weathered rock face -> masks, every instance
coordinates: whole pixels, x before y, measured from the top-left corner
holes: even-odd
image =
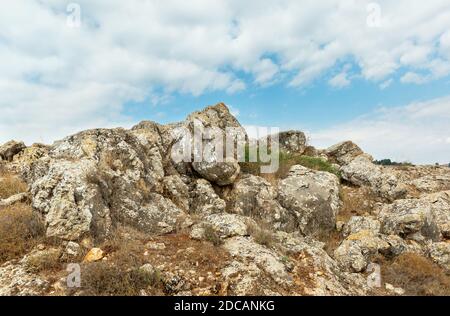
[[[346,164],[342,166],[340,170],[343,178],[353,184],[360,186],[369,186],[375,194],[391,201],[403,197],[407,191],[404,185],[401,184],[393,173],[391,173],[372,163],[371,157],[364,154],[358,156]]]
[[[13,160],[14,156],[22,152],[26,147],[24,143],[22,142],[10,141],[0,146],[0,160],[5,160],[10,162]]]
[[[0,296],[33,296],[40,295],[49,287],[49,283],[36,274],[29,272],[23,264],[10,262],[0,267]]]
[[[430,194],[423,197],[422,200],[429,202],[434,213],[436,223],[443,237],[443,238],[450,239],[450,191],[444,191],[438,193]]]
[[[224,212],[226,207],[226,202],[219,197],[215,192],[213,187],[207,180],[201,179],[197,179],[193,185],[191,194],[190,211],[191,214],[197,214],[201,216],[206,216],[211,214],[220,213]]]
[[[355,234],[361,231],[369,231],[373,233],[375,235],[379,233],[381,224],[378,220],[370,217],[360,216],[353,216],[345,225],[343,230],[343,234],[346,238],[350,235]]]
[[[201,156],[201,159],[194,159],[192,166],[202,177],[221,186],[232,184],[237,177],[240,171],[240,167],[237,160],[237,156],[225,158],[226,148],[226,138],[231,137],[246,140],[246,135],[245,131],[239,123],[231,114],[228,109],[224,104],[221,103],[212,107],[208,107],[202,111],[193,113],[187,117],[187,127],[194,136],[192,147],[196,155]],[[202,133],[201,146],[196,145],[196,133]],[[215,146],[219,140],[223,147],[218,150]]]
[[[282,206],[295,215],[296,219],[296,224],[302,233],[308,235],[316,235],[325,234],[335,228],[336,219],[341,203],[339,196],[339,179],[334,175],[330,173],[313,171],[302,166],[297,165],[292,167],[287,178],[280,181],[278,188],[278,200]]]
[[[277,134],[278,138],[279,150],[285,152],[290,153],[303,154],[305,151],[307,145],[307,141],[306,137],[304,133],[300,131],[284,131]]]
[[[140,228],[148,230],[166,231],[174,224],[163,221],[167,216],[164,212],[182,215],[182,211],[173,204],[155,192],[162,193],[162,182],[164,175],[163,163],[157,143],[149,143],[148,138],[140,137],[122,129],[111,130],[90,130],[67,138],[53,145],[48,156],[37,161],[33,166],[31,191],[33,196],[33,206],[45,216],[47,227],[47,235],[72,240],[80,238],[84,234],[92,234],[100,238],[108,235],[115,221],[122,221],[136,225]],[[146,224],[145,220],[156,220],[162,220],[155,228],[153,222]]]
[[[251,219],[234,214],[221,213],[223,214],[212,214],[205,217],[202,222],[194,226],[192,229],[191,237],[195,239],[205,239],[205,230],[208,225],[220,238],[227,238],[237,236],[243,236],[248,235],[248,225],[255,224]]]
[[[193,162],[192,165],[195,170],[204,178],[208,180],[221,186],[232,184],[238,176],[240,171],[240,167],[236,159],[229,159],[226,161],[221,162],[211,161]]]
[[[361,230],[356,233],[352,234],[346,238],[334,252],[334,256],[338,263],[345,269],[352,272],[360,272],[366,269],[371,260],[379,251],[384,252],[390,248],[389,244],[380,238],[370,230]]]
[[[251,175],[247,175],[234,184],[234,188],[230,197],[231,211],[235,213],[259,219],[277,229],[281,229],[291,231],[296,229],[295,216],[290,212],[283,208],[276,199],[277,197],[277,191],[271,184],[261,177]]]
[[[438,243],[435,243],[431,244],[428,248],[428,254],[431,259],[442,267],[448,272],[450,272],[450,242],[442,242]]]
[[[325,150],[325,153],[334,160],[341,165],[344,165],[349,163],[355,158],[364,153],[357,145],[350,141],[346,141],[332,146]]]
[[[414,199],[407,199],[405,200],[398,200],[389,205],[384,206],[379,215],[380,222],[382,223],[381,232],[385,234],[400,235],[402,238],[415,240],[421,242],[428,240],[438,241],[440,238],[440,233],[435,214],[431,204],[425,201]]]

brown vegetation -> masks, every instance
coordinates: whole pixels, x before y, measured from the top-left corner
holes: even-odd
[[[11,259],[17,258],[29,251],[37,244],[38,244],[44,232],[44,227],[42,221],[29,205],[19,203],[12,206],[0,210],[0,263],[4,262]]]
[[[434,296],[446,296],[450,295],[450,276],[445,274],[442,269],[432,262],[429,259],[414,253],[404,253],[390,262],[385,262],[382,266],[382,277],[384,282],[390,283],[397,287],[401,287],[406,291],[405,295]]]

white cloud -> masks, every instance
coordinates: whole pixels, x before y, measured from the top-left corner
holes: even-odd
[[[419,84],[423,84],[429,81],[429,77],[424,76],[413,72],[409,72],[407,73],[401,77],[400,81],[403,83],[410,83]]]
[[[385,81],[380,84],[379,86],[381,90],[384,90],[391,86],[392,82],[393,84],[393,79],[389,79]]]
[[[240,92],[253,83],[262,86],[283,80],[290,86],[302,87],[326,75],[329,70],[343,60],[353,60],[360,72],[355,75],[384,85],[390,77],[407,66],[410,73],[422,73],[428,81],[441,78],[450,74],[449,32],[450,10],[447,0],[403,0],[397,1],[379,0],[381,11],[381,28],[372,28],[367,25],[367,6],[371,1],[327,0],[323,1],[273,0],[191,0],[188,5],[182,0],[75,1],[81,5],[82,21],[81,28],[69,28],[66,24],[66,2],[57,0],[16,0],[3,3],[0,13],[0,142],[20,137],[29,141],[40,140],[49,141],[85,127],[130,124],[130,119],[121,115],[127,103],[142,100],[164,100],[174,93],[200,95],[210,91]],[[339,87],[349,85],[347,74],[341,74],[331,80],[330,84]],[[420,81],[419,77],[406,76],[403,82]]]
[[[345,72],[341,72],[343,73],[338,74],[329,80],[329,83],[332,87],[337,88],[342,88],[347,86],[350,85],[350,81],[347,77],[347,73]]]
[[[450,127],[450,96],[446,97],[418,103],[413,103],[403,107],[389,108],[384,108],[344,124],[312,133],[312,144],[322,147],[326,147],[344,140],[351,140],[357,143],[367,152],[379,159],[384,158],[390,158],[399,161],[411,161],[417,163],[450,163],[450,147],[449,143]]]

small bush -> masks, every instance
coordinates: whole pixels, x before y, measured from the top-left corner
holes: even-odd
[[[259,225],[249,225],[248,227],[248,231],[249,233],[253,238],[255,242],[262,245],[270,248],[273,245],[274,241],[274,237],[272,231],[268,228],[266,224],[265,224],[261,222],[257,224]]]
[[[0,210],[0,262],[4,262],[8,260],[16,258],[24,254],[37,244],[44,233],[44,226],[38,215],[33,211],[29,205],[19,203],[12,206]]]
[[[116,264],[111,264],[104,262],[100,262],[96,263],[92,263],[85,266],[82,272],[82,286],[85,290],[87,295],[108,296],[135,296],[139,295],[141,290],[145,290],[149,288],[157,286],[161,280],[158,272],[148,272],[138,268],[126,269]]]
[[[442,269],[428,259],[417,254],[411,253],[405,253],[396,258],[389,264],[382,265],[382,276],[385,282],[390,283],[397,287],[401,287],[405,290],[407,295],[432,296],[446,296],[450,295],[450,276],[446,275]]]
[[[204,237],[206,241],[211,242],[214,246],[218,246],[222,244],[222,240],[218,234],[215,230],[212,225],[204,225]]]
[[[295,165],[301,165],[305,167],[313,170],[322,171],[328,172],[334,174],[340,178],[341,176],[339,171],[330,163],[319,157],[314,157],[292,153],[288,153],[280,151],[278,156],[279,158],[279,168],[275,173],[275,177],[279,179],[286,177],[291,167]],[[261,167],[268,164],[261,162],[258,155],[256,162],[249,162],[249,155],[250,149],[246,146],[245,158],[245,162],[241,162],[240,165],[242,172],[245,173],[261,176],[260,169],[261,171]]]
[[[56,270],[60,270],[63,263],[61,259],[60,261],[61,253],[62,252],[57,249],[45,251],[35,255],[31,254],[27,257],[26,264],[27,269],[35,273],[38,273],[42,271]]]
[[[0,175],[0,199],[5,199],[16,194],[26,192],[27,190],[27,185],[18,177],[8,173],[4,173],[6,174]]]

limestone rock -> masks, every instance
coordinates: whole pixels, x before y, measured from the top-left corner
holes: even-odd
[[[362,230],[349,236],[348,236],[334,252],[334,257],[343,268],[353,272],[360,272],[366,269],[371,260],[379,251],[381,252],[386,251],[389,247],[389,245],[375,234],[368,230]]]
[[[350,163],[353,159],[364,153],[356,144],[350,141],[346,141],[334,145],[326,149],[325,153],[330,157],[340,164],[343,165]]]
[[[364,230],[372,232],[375,235],[379,233],[381,224],[378,220],[370,217],[360,216],[353,216],[349,221],[344,227],[343,232],[344,237],[346,237],[352,234],[354,234]]]
[[[392,173],[382,169],[380,166],[373,164],[371,158],[364,154],[358,156],[340,168],[342,177],[353,184],[359,186],[368,186],[375,194],[391,201],[405,196],[406,192],[406,187],[398,181],[397,177]]]
[[[26,147],[24,143],[23,142],[19,142],[12,140],[0,146],[0,160],[5,160],[10,162],[13,160],[14,156],[22,152]]]
[[[237,258],[250,260],[254,262],[274,279],[278,283],[282,285],[288,285],[292,283],[292,279],[286,270],[285,266],[278,254],[277,254],[271,250],[253,242],[252,242],[250,238],[242,237],[235,237],[227,240],[224,245],[224,248],[229,251],[232,256]]]
[[[48,282],[39,276],[27,270],[23,264],[10,262],[0,266],[0,296],[31,296],[42,295],[49,286]]]
[[[436,241],[440,239],[440,234],[434,211],[430,203],[416,199],[405,199],[403,200],[398,200],[391,204],[384,206],[379,215],[380,222],[382,223],[381,232],[385,234],[400,235],[402,238],[415,240],[419,242],[423,242],[428,239]]]
[[[204,178],[221,186],[229,185],[233,183],[239,174],[240,170],[240,167],[238,163],[233,157],[222,162],[212,161],[193,162],[192,165],[195,170]]]
[[[292,131],[285,131],[281,132],[276,135],[271,136],[271,142],[278,140],[279,150],[287,153],[304,154],[307,144],[307,140],[304,132],[291,130]],[[271,143],[268,143],[270,148]]]
[[[318,235],[327,233],[335,228],[337,214],[341,205],[339,194],[339,181],[337,177],[331,173],[314,171],[299,165],[291,167],[288,177],[279,182],[278,191],[278,200],[281,205],[295,216],[296,220],[296,225],[304,235]]]
[[[199,215],[204,216],[216,213],[221,213],[225,211],[226,206],[226,202],[219,197],[214,190],[213,186],[206,180],[202,179],[198,179],[194,182],[191,197],[191,202],[190,213]]]
[[[269,224],[275,229],[293,230],[295,218],[292,214],[282,207],[276,199],[277,197],[277,191],[271,184],[264,179],[260,177],[252,175],[247,175],[234,184],[233,190],[230,197],[230,203],[232,206],[232,212],[242,215],[260,219]]]
[[[450,242],[440,242],[438,243],[432,243],[428,248],[428,254],[431,259],[446,270],[448,272],[450,272]]]

